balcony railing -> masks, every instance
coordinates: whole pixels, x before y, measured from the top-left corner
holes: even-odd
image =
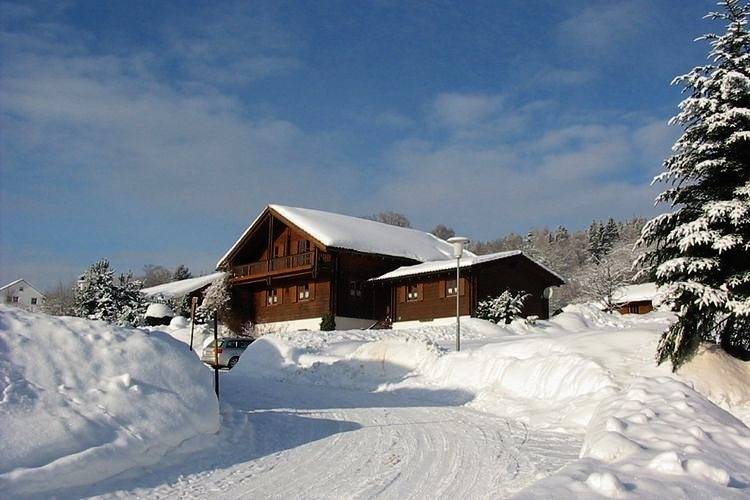
[[[232,275],[235,280],[243,280],[253,278],[279,274],[294,271],[301,271],[307,269],[313,269],[316,264],[324,264],[330,262],[330,256],[324,253],[319,253],[315,249],[314,251],[284,256],[232,267]]]

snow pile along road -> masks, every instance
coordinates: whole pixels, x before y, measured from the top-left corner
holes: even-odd
[[[113,327],[103,322],[71,318],[58,318],[0,305],[0,489],[6,497],[28,494],[38,494],[93,483],[135,467],[153,464],[188,440],[216,432],[219,427],[219,411],[208,370],[180,343],[163,333]]]
[[[598,407],[587,429],[580,459],[556,474],[535,484],[521,494],[519,498],[565,497],[650,498],[747,498],[750,479],[750,428],[682,383],[669,377],[638,378],[628,388],[603,400]]]

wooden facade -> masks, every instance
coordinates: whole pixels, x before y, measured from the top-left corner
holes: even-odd
[[[473,316],[479,302],[498,295],[507,290],[515,293],[522,292],[529,294],[524,307],[523,316],[535,315],[543,319],[549,318],[549,304],[543,293],[546,288],[563,284],[561,280],[523,255],[517,255],[512,257],[462,269],[458,292],[460,314]],[[429,321],[434,319],[456,316],[455,269],[439,272],[395,278],[381,285],[390,288],[394,296],[393,321]]]
[[[413,259],[328,247],[268,207],[222,261],[232,274],[232,308],[236,326],[248,321],[258,324],[273,324],[302,320],[314,320],[326,314],[372,322],[425,321],[455,315],[455,293],[459,294],[461,315],[472,315],[479,301],[507,290],[531,293],[524,314],[548,318],[548,304],[542,295],[545,288],[562,284],[562,280],[523,255],[497,260],[463,270],[459,286],[455,286],[455,270],[376,282],[370,280],[398,268],[421,263]]]
[[[654,310],[653,303],[651,300],[642,300],[638,301],[632,301],[617,305],[617,311],[621,314],[646,314]]]

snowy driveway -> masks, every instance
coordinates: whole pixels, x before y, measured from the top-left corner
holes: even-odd
[[[224,428],[216,438],[216,446],[197,454],[181,457],[177,463],[141,472],[135,477],[110,481],[78,493],[150,498],[441,498],[496,498],[509,495],[577,458],[580,442],[577,438],[557,433],[530,433],[522,423],[480,413],[458,405],[467,399],[463,393],[451,391],[404,391],[392,393],[372,393],[260,380],[246,380],[241,387],[231,387],[232,379],[225,378],[223,410]]]

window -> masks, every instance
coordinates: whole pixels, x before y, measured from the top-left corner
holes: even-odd
[[[24,291],[24,287],[22,286],[20,286],[19,289],[19,291]]]
[[[279,257],[283,256],[283,245],[279,244],[274,246],[274,257]]]
[[[638,314],[639,312],[639,306],[636,304],[630,304],[628,307],[629,313],[634,314]]]
[[[33,305],[37,305],[37,298],[31,298],[31,304]]]
[[[453,280],[446,280],[445,284],[446,288],[446,297],[449,297],[456,296],[458,290],[457,289],[456,283],[457,283],[456,279],[451,279]]]
[[[297,242],[298,246],[298,253],[300,254],[308,252],[310,248],[310,244],[308,240],[300,240]]]
[[[309,300],[310,296],[310,285],[308,284],[304,284],[302,285],[297,286],[298,298],[301,301]]]
[[[361,282],[353,281],[349,281],[349,294],[351,297],[360,298],[362,297],[362,286]]]
[[[227,343],[226,347],[229,348],[238,348],[237,341],[227,341]]]
[[[269,305],[273,305],[278,304],[278,290],[276,289],[269,289],[267,292],[267,304]]]
[[[19,297],[17,296],[13,296],[12,301],[14,303],[18,303],[19,301]]]
[[[408,285],[407,288],[407,301],[415,301],[419,299],[419,294],[418,287],[415,283],[414,285]]]

